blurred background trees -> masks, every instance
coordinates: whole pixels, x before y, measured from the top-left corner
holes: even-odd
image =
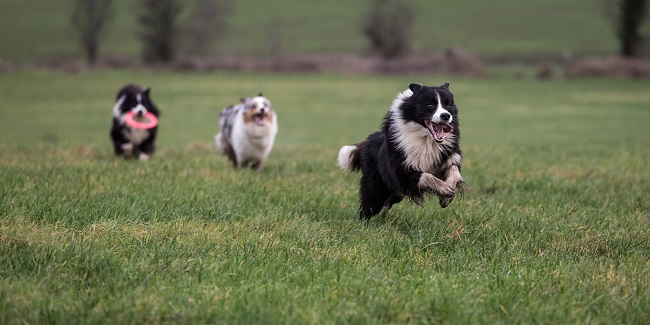
[[[191,55],[208,55],[212,45],[219,37],[223,36],[226,29],[225,16],[231,9],[231,0],[197,0],[193,2],[185,2],[178,0],[141,0],[141,6],[138,19],[142,44],[142,57],[145,63],[168,63],[174,60],[182,50]],[[182,16],[187,13],[186,18]]]
[[[619,43],[619,54],[625,57],[638,57],[643,51],[645,44],[645,36],[641,33],[643,24],[646,19],[648,12],[648,0],[605,0],[606,9],[606,14],[613,24]]]
[[[75,0],[72,16],[72,21],[73,27],[78,35],[80,43],[87,61],[89,65],[94,65],[97,60],[101,39],[105,32],[107,24],[112,17],[114,12],[112,0]]]
[[[415,14],[409,5],[404,0],[373,0],[362,22],[362,31],[369,43],[370,51],[386,59],[393,59],[405,55],[410,51],[411,47],[410,31]]]
[[[615,52],[622,57],[647,57],[648,9],[647,0],[600,0],[601,9],[582,0],[581,4],[566,6],[569,12],[585,14],[573,22],[568,14],[556,11],[562,5],[555,3],[538,5],[539,9],[558,14],[553,17],[561,23],[544,27],[543,20],[516,19],[503,11],[507,4],[501,4],[500,9],[490,5],[474,6],[471,11],[459,5],[448,4],[445,9],[474,23],[462,24],[437,11],[430,13],[419,13],[413,8],[431,8],[429,4],[399,0],[373,0],[351,6],[340,21],[332,20],[343,16],[338,8],[331,6],[321,15],[328,18],[312,23],[311,18],[322,14],[305,5],[299,7],[287,0],[277,4],[262,4],[249,1],[244,4],[238,2],[235,13],[235,2],[231,0],[140,0],[133,2],[122,0],[73,0],[69,6],[75,34],[73,45],[79,44],[88,63],[92,65],[97,61],[101,45],[107,42],[111,47],[104,50],[116,54],[140,55],[145,64],[170,63],[180,56],[207,58],[223,55],[238,56],[288,55],[324,51],[353,54],[365,51],[389,61],[411,54],[421,55],[425,52],[440,51],[455,45],[486,57],[512,59],[519,54],[526,58],[553,57],[556,53],[576,50],[578,54]],[[442,25],[431,31],[413,30],[414,26],[422,27],[429,16],[436,18]],[[40,32],[47,37],[38,42],[59,45],[49,53],[61,50],[60,42],[52,42],[49,30],[38,25]],[[531,12],[525,5],[508,9],[524,17]],[[21,21],[5,14],[4,19],[10,27],[20,26]],[[507,46],[496,48],[485,39],[503,39]],[[558,37],[538,32],[546,29],[551,33],[566,31],[566,36]],[[431,41],[447,31],[450,35],[440,44]],[[606,13],[606,21],[593,18],[603,7]],[[235,37],[224,37],[229,24],[233,27]],[[217,48],[215,42],[227,44],[225,51]],[[23,57],[19,51],[5,51],[16,57]],[[13,40],[13,36],[5,29],[5,40]],[[589,24],[599,36],[589,35]],[[120,25],[110,26],[113,15]],[[482,21],[487,24],[484,29],[476,30]],[[513,19],[494,19],[501,14]],[[16,0],[14,10],[21,8]],[[536,35],[526,39],[520,35]],[[481,39],[476,34],[487,35]],[[48,49],[39,49],[44,54]]]
[[[177,50],[177,45],[179,30],[179,19],[182,8],[182,3],[178,0],[141,0],[141,6],[138,15],[138,21],[140,28],[140,38],[142,42],[142,58],[147,63],[167,63],[172,61],[175,57]]]
[[[232,11],[232,5],[231,0],[196,0],[184,31],[186,52],[191,55],[208,55],[212,46],[216,40],[225,35],[227,27],[226,20],[226,15]]]

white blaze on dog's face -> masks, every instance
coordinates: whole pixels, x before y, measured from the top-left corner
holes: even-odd
[[[431,119],[432,122],[437,123],[442,123],[451,124],[453,118],[450,112],[448,111],[443,107],[441,98],[439,93],[437,93],[437,106],[434,114],[432,118]]]
[[[138,117],[144,116],[148,111],[144,104],[144,99],[143,94],[129,95],[124,94],[117,101],[113,109],[113,116],[123,121],[125,114],[132,112]],[[145,91],[144,96],[148,96]]]
[[[425,124],[436,142],[441,143],[445,140],[445,134],[451,132],[452,128],[451,125],[453,118],[450,112],[446,110],[443,106],[443,102],[441,98],[439,93],[436,92],[436,102],[428,105],[435,108],[434,112],[430,119],[425,120]]]
[[[142,94],[137,94],[136,99],[136,106],[132,107],[131,110],[136,116],[140,117],[147,113],[148,111],[144,105],[142,104],[143,102]]]
[[[244,105],[245,105],[244,119],[246,123],[254,123],[260,126],[264,126],[268,124],[273,122],[273,109],[270,101],[266,98],[260,95],[256,97],[248,99],[245,99]]]

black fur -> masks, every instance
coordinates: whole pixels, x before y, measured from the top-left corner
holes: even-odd
[[[385,211],[406,197],[421,205],[427,193],[438,195],[442,208],[446,207],[454,197],[456,188],[462,194],[464,183],[460,177],[460,169],[461,151],[459,145],[460,135],[458,119],[458,111],[448,84],[437,87],[429,87],[411,83],[410,88],[412,96],[400,94],[384,118],[381,130],[372,134],[364,141],[353,146],[347,158],[342,147],[338,164],[351,171],[361,170],[359,216],[363,219],[368,219],[377,214]],[[452,115],[451,132],[446,134],[444,142],[438,144],[429,132],[424,121],[435,115],[439,104]],[[426,148],[415,146],[409,151],[400,145],[399,135],[414,138],[413,143],[437,146],[437,148],[428,148],[434,154],[424,157],[436,159],[415,159],[419,150],[425,150]],[[451,191],[443,186],[443,190],[434,189],[420,186],[420,181],[423,173],[429,173],[443,182],[448,179],[453,188]],[[449,180],[450,175],[452,166],[457,166],[459,182],[455,183],[453,179]],[[405,128],[406,123],[411,123],[412,128]],[[424,138],[431,137],[431,142]],[[419,124],[421,128],[412,122]]]
[[[133,84],[127,84],[118,91],[116,98],[116,106],[114,107],[112,125],[110,132],[110,136],[113,142],[115,155],[125,157],[136,156],[144,157],[140,154],[145,154],[147,159],[155,150],[155,142],[157,134],[158,126],[152,128],[147,130],[134,130],[124,123],[124,115],[129,112],[140,104],[149,112],[153,113],[156,117],[160,117],[160,111],[151,99],[149,87],[143,90],[138,86]],[[138,102],[138,95],[140,95],[140,102]],[[136,137],[136,131],[140,133]],[[124,98],[121,103],[120,98]]]

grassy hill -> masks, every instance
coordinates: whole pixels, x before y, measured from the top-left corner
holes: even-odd
[[[416,53],[426,53],[452,47],[462,47],[481,57],[559,57],[565,50],[578,55],[616,53],[617,45],[610,23],[605,19],[600,1],[588,0],[563,1],[559,0],[544,0],[527,1],[503,0],[480,2],[468,0],[452,1],[409,0],[416,12],[412,33]],[[236,0],[228,20],[228,33],[213,49],[213,55],[231,55],[262,56],[271,54],[320,53],[363,53],[367,43],[360,31],[361,19],[371,1],[348,1],[344,0],[314,1],[279,0],[273,1]],[[71,1],[23,0],[0,0],[0,58],[12,61],[24,61],[55,57],[80,57],[80,52],[70,23]],[[139,49],[136,18],[137,1],[116,0],[116,13],[106,37],[101,54],[138,57]],[[183,15],[186,20],[188,10]]]

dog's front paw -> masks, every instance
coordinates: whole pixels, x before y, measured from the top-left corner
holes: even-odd
[[[418,186],[427,190],[433,193],[441,198],[453,198],[455,195],[455,189],[450,185],[431,174],[427,173],[422,173],[419,181]]]
[[[454,197],[439,197],[439,201],[440,205],[442,208],[446,208],[452,202]]]
[[[448,199],[451,203],[451,199],[453,199],[456,193],[455,194],[455,189],[448,184],[441,181],[441,183],[434,189],[434,193],[441,199]]]
[[[125,143],[121,145],[121,147],[123,151],[123,155],[127,157],[130,157],[133,153],[134,149],[134,145],[131,143]]]

